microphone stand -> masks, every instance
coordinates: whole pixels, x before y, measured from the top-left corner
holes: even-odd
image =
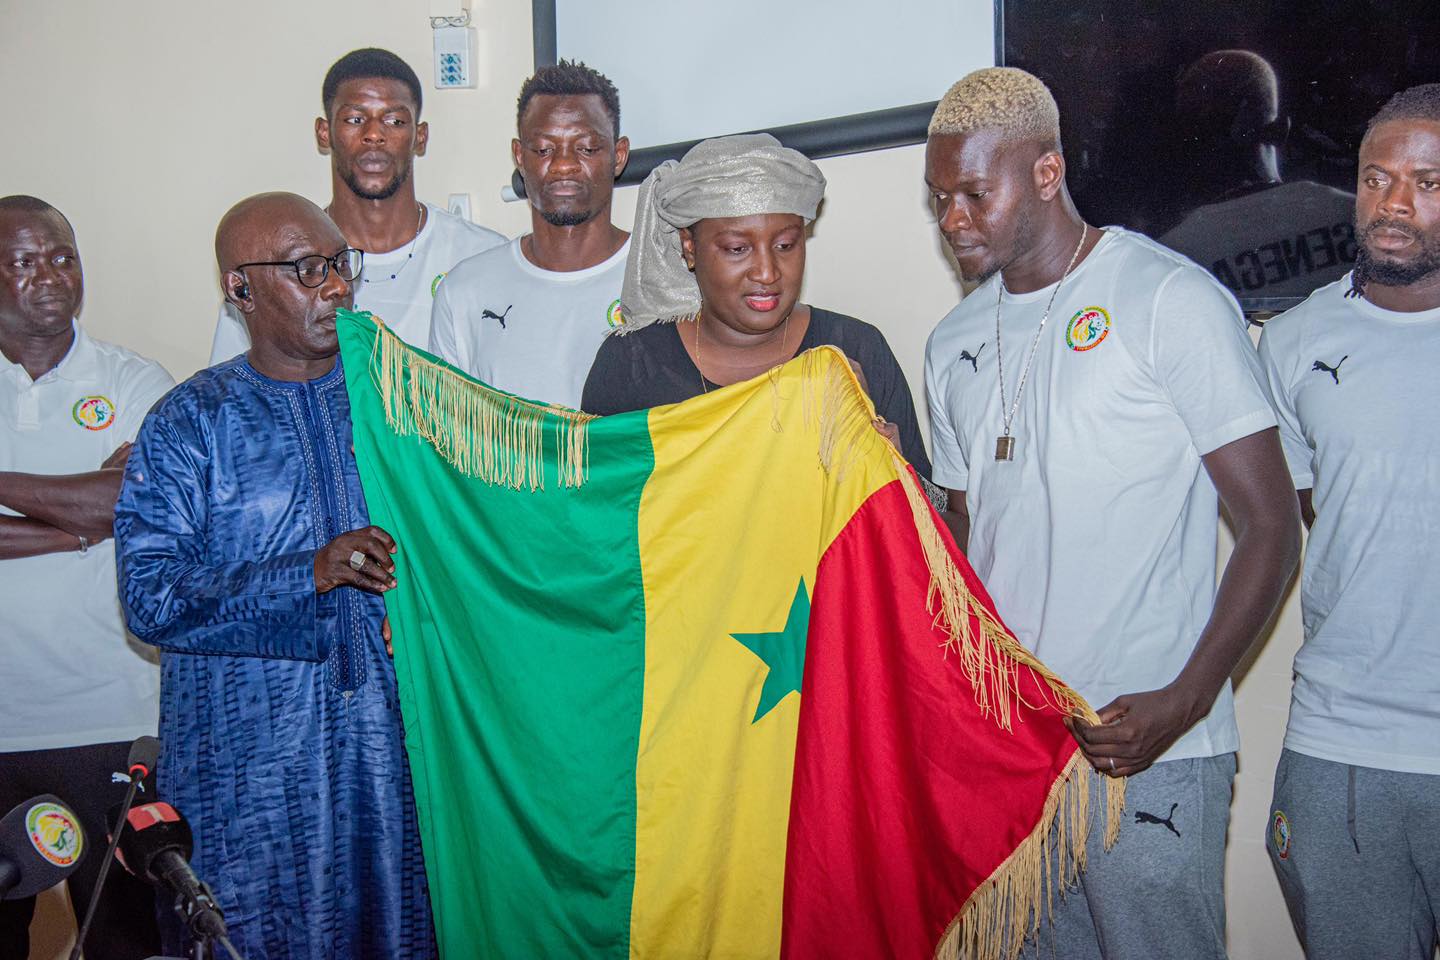
[[[215,947],[217,943],[223,948],[229,960],[243,960],[243,959],[227,936],[213,938],[209,933],[202,933],[197,935],[192,947],[190,960],[215,960],[216,956]]]
[[[109,869],[114,860],[120,837],[127,825],[127,817],[136,793],[142,782],[141,768],[137,766],[130,769],[130,784],[121,807],[118,822],[105,853],[75,944],[69,956],[69,960],[79,960],[83,954],[83,946],[94,916]]]
[[[215,903],[213,893],[207,883],[199,881],[205,902],[199,902],[199,898],[192,898],[183,893],[177,893],[173,908],[176,914],[184,921],[194,940],[191,951],[191,960],[214,960],[216,943],[222,946],[231,960],[243,960],[226,934],[218,907]]]
[[[214,948],[215,942],[208,935],[204,935],[193,944],[190,960],[216,960],[216,954]],[[230,960],[243,960],[227,937],[219,940]]]

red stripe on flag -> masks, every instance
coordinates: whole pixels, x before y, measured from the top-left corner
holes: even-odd
[[[1019,671],[1021,697],[1010,733],[979,712],[970,683],[945,647],[946,636],[925,611],[930,577],[905,491],[898,480],[872,494],[822,557],[813,593],[800,712],[785,876],[782,955],[791,958],[928,957],[972,894],[1038,825],[1050,791],[1076,749],[1048,694],[1026,668]],[[947,534],[946,540],[974,595],[994,607]]]

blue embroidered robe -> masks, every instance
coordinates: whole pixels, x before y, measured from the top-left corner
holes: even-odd
[[[348,399],[340,366],[317,380],[296,384],[267,379],[240,357],[197,374],[159,402],[139,432],[115,515],[120,594],[134,635],[162,649],[160,796],[181,811],[195,831],[195,873],[212,885],[240,953],[250,960],[431,957],[435,947],[394,674],[380,634],[384,608],[380,598],[346,586],[317,595],[312,565],[316,550],[337,535],[369,523],[352,450]],[[186,945],[177,923],[170,922],[165,952],[180,955]]]

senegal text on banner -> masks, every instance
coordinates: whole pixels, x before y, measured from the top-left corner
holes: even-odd
[[[438,937],[444,956],[663,958],[1001,956],[1037,923],[1050,880],[1041,859],[1057,849],[1068,877],[1081,863],[1097,781],[1060,720],[1069,711],[1094,712],[1016,644],[923,496],[915,475],[871,425],[873,410],[841,353],[820,347],[759,378],[676,405],[600,419],[500,394],[402,342],[369,315],[342,312],[339,327],[360,468],[372,520],[396,536],[398,587],[386,595]],[[1120,783],[1107,780],[1107,834],[1119,830]]]

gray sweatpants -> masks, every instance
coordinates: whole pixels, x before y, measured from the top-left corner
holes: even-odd
[[[1397,772],[1332,762],[1285,750],[1279,762],[1265,842],[1307,960],[1431,960],[1437,945],[1437,919],[1440,915],[1440,776]]]
[[[1101,806],[1092,798],[1095,815],[1088,850],[1088,865],[1078,887],[1056,902],[1052,925],[1042,918],[1039,935],[1026,946],[1023,957],[1043,960],[1225,960],[1224,853],[1236,763],[1234,753],[1217,757],[1165,761],[1128,780],[1125,814],[1118,843],[1108,852],[1104,851]]]

